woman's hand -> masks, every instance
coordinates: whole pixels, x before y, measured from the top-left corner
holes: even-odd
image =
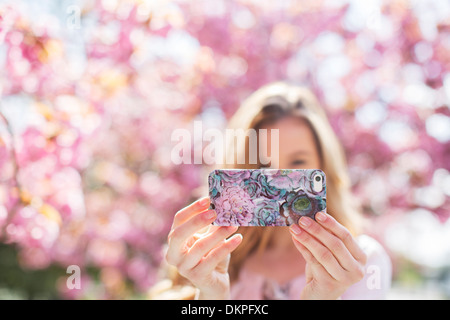
[[[200,291],[199,299],[225,299],[229,298],[230,288],[230,282],[228,272],[228,266],[231,252],[242,242],[242,235],[237,234],[227,239],[230,235],[236,231],[238,227],[222,227],[212,226],[211,223],[216,219],[216,214],[214,210],[207,210],[210,203],[209,198],[203,198],[178,211],[175,215],[172,227],[168,237],[168,250],[166,256],[166,260],[171,264],[177,267],[180,274],[192,282]],[[200,233],[199,232],[206,228],[206,232]]]
[[[294,244],[307,262],[306,269],[306,285],[301,295],[301,299],[337,299],[353,284],[363,279],[364,275],[364,269],[367,259],[366,255],[360,248],[348,230],[340,224],[331,216],[322,212],[316,214],[316,221],[307,217],[303,217],[299,220],[299,224],[292,225],[290,229],[293,239]]]

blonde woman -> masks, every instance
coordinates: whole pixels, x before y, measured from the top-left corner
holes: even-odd
[[[278,143],[279,159],[271,159],[270,168],[308,169],[317,168],[324,170],[327,177],[327,212],[318,213],[315,221],[307,217],[302,217],[297,224],[287,227],[239,227],[227,227],[210,226],[217,216],[214,210],[209,210],[209,197],[202,198],[177,212],[168,239],[167,262],[176,267],[179,275],[188,280],[196,289],[198,299],[369,299],[380,299],[385,297],[390,285],[391,275],[390,260],[382,248],[374,239],[362,234],[361,217],[356,204],[350,193],[350,184],[344,154],[323,110],[312,93],[304,88],[282,82],[265,85],[247,98],[230,121],[230,129],[279,129],[279,141],[268,141],[267,148],[273,143]],[[254,169],[262,165],[228,165],[223,168]],[[234,150],[248,154],[248,142]]]

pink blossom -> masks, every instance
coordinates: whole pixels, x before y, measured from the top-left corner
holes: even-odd
[[[216,207],[217,216],[216,223],[219,225],[248,225],[253,218],[254,205],[248,193],[246,192],[238,186],[231,186],[224,189],[220,196],[216,199],[217,209]]]

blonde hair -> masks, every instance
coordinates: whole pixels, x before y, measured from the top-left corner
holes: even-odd
[[[246,99],[230,120],[228,127],[232,129],[258,129],[268,124],[272,124],[286,117],[292,117],[304,120],[312,131],[315,138],[322,168],[327,177],[327,212],[348,229],[353,235],[357,235],[361,229],[361,217],[357,205],[351,195],[351,186],[348,174],[344,151],[328,120],[325,110],[321,107],[313,93],[306,88],[284,82],[276,82],[261,87]],[[237,231],[243,235],[243,243],[232,253],[229,270],[231,279],[235,280],[245,258],[257,251],[261,252],[270,245],[273,234],[273,228],[255,227],[242,227]],[[237,150],[239,156],[240,151],[248,154],[248,144],[238,140],[239,145],[235,148],[229,148],[225,150]],[[255,168],[254,164],[226,164],[224,168],[233,168],[248,169]]]

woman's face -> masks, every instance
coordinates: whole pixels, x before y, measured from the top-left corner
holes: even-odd
[[[279,151],[279,155],[278,159],[271,159],[270,165],[260,167],[264,168],[267,167],[279,169],[312,169],[321,168],[321,163],[318,149],[314,135],[309,125],[303,119],[291,117],[286,117],[272,124],[263,127],[260,129],[268,129],[268,138],[267,146],[261,146],[269,148],[266,150],[259,150],[268,154],[267,150],[271,150],[271,143],[278,143]],[[270,129],[279,129],[279,141],[271,141],[270,136],[271,138]]]

